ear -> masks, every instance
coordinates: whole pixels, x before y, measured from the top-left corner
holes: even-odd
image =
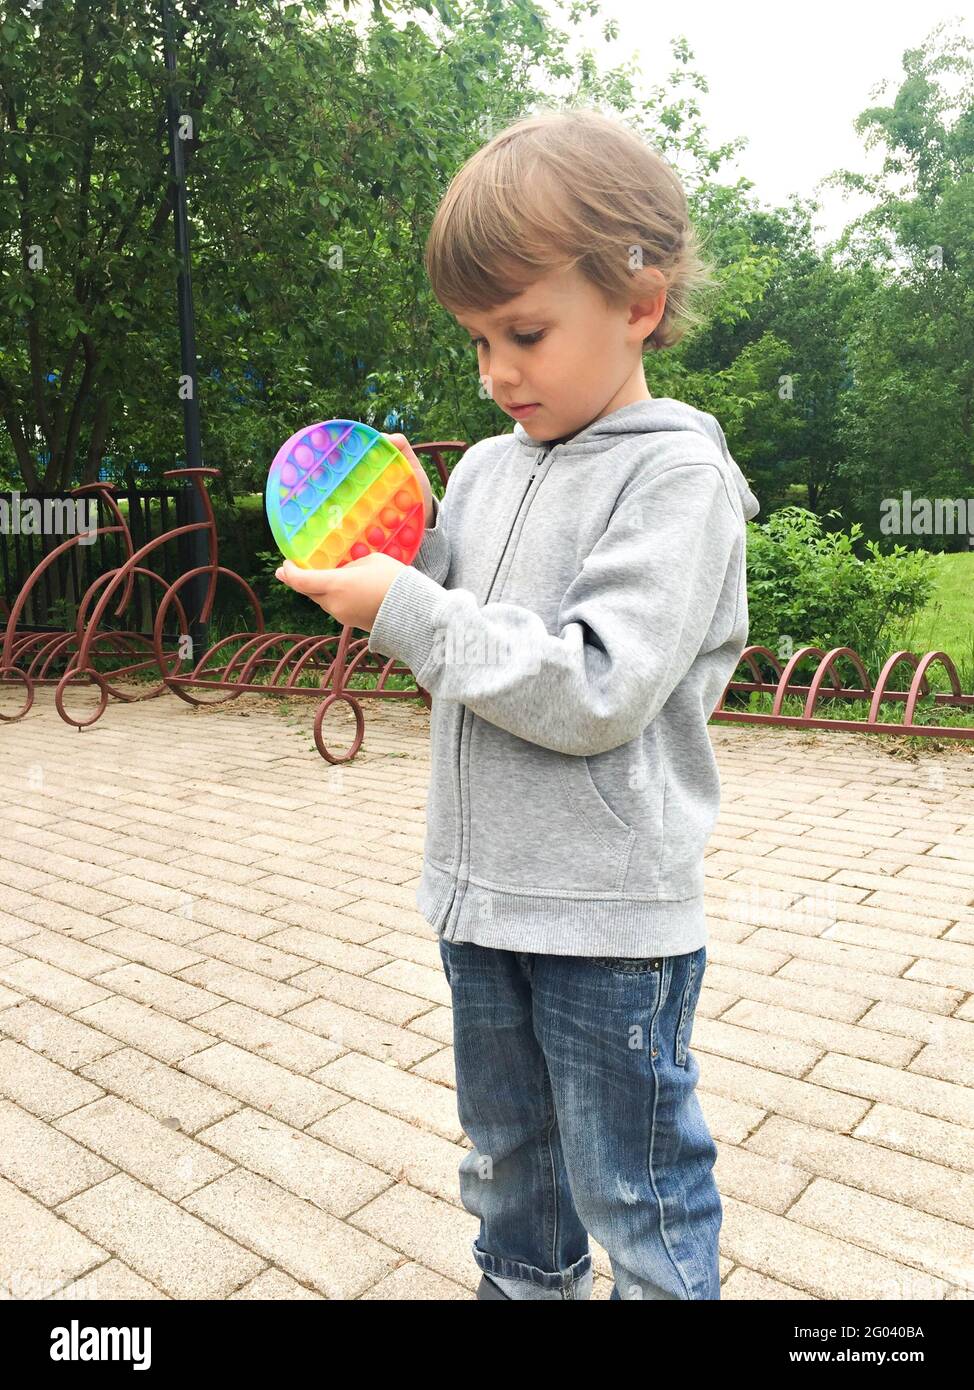
[[[656,267],[645,267],[633,274],[630,292],[630,310],[629,325],[638,329],[639,338],[645,339],[656,329],[664,313],[666,302],[667,285],[664,274]]]

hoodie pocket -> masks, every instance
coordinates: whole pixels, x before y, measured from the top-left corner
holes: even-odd
[[[476,717],[471,732],[469,768],[471,842],[470,851],[470,876],[514,891],[540,889],[558,893],[601,893],[622,891],[636,833],[607,803],[593,780],[587,758],[564,754],[524,741]]]

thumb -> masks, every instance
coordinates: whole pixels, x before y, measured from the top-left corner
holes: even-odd
[[[299,566],[287,558],[276,571],[274,576],[300,593],[311,594],[317,594],[322,592],[327,588],[330,571],[306,569]]]

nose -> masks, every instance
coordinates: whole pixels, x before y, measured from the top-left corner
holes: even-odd
[[[496,387],[500,387],[506,394],[511,394],[515,388],[519,386],[522,379],[521,374],[515,365],[506,361],[502,354],[491,353],[485,369],[481,373],[489,391],[492,396],[496,395]]]

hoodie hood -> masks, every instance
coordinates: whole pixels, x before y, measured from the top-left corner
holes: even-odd
[[[623,406],[580,430],[563,443],[556,441],[538,441],[531,437],[519,421],[514,422],[513,439],[524,448],[526,458],[545,443],[552,443],[576,455],[601,451],[619,437],[652,432],[690,431],[702,435],[718,450],[725,461],[739,494],[745,519],[751,520],[759,512],[759,502],[729,451],[722,428],[714,416],[673,398],[653,397]]]

